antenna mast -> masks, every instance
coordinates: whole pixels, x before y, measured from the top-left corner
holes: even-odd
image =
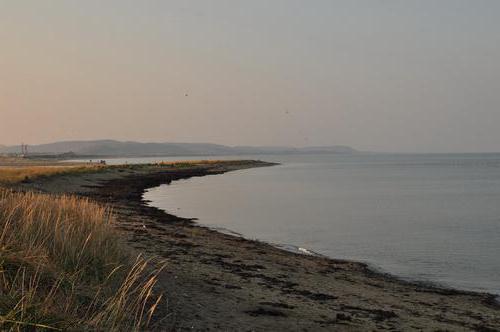
[[[28,145],[23,143],[21,145],[21,154],[23,157],[28,155]]]

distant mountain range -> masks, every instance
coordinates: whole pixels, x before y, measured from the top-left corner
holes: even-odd
[[[38,154],[57,155],[64,154],[81,156],[106,157],[136,157],[159,156],[203,156],[226,155],[272,154],[310,154],[314,153],[335,154],[349,154],[358,152],[354,149],[347,146],[325,146],[300,148],[290,147],[229,146],[205,143],[156,143],[124,142],[112,140],[95,140],[93,141],[68,141],[37,145],[32,145],[28,147],[30,154]],[[0,153],[18,153],[22,150],[20,146],[4,146],[0,145]]]

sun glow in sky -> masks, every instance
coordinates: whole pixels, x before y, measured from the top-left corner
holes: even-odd
[[[242,1],[232,0],[166,1],[162,0],[56,1],[0,0],[0,144],[43,143],[58,140],[108,138],[124,140],[206,142],[234,145],[322,145],[345,144],[363,150],[421,152],[452,151],[500,151],[500,2],[493,0],[406,0],[343,0],[262,0]]]

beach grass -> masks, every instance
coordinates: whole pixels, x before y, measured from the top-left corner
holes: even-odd
[[[161,296],[154,295],[154,287],[161,267],[152,268],[150,261],[141,257],[134,258],[129,249],[121,243],[112,225],[113,217],[110,210],[86,199],[69,196],[56,196],[32,193],[17,193],[0,188],[0,329],[16,331],[33,330],[103,330],[110,331],[141,330],[148,324]]]
[[[24,181],[29,181],[40,177],[68,173],[79,173],[96,171],[102,169],[106,166],[92,164],[93,165],[73,165],[65,166],[67,165],[45,166],[10,166],[0,167],[0,184],[12,184]]]
[[[165,167],[182,168],[192,167],[196,166],[205,165],[203,166],[210,165],[234,165],[245,164],[249,162],[248,160],[232,160],[187,160],[167,161],[163,161],[155,163],[154,165]]]

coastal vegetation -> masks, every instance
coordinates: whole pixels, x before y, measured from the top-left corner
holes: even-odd
[[[92,163],[77,163],[73,164],[55,163],[24,161],[22,163],[17,159],[14,161],[0,158],[0,185],[14,185],[20,182],[28,182],[41,177],[45,177],[69,174],[88,173],[114,169],[138,169],[151,167],[172,168],[186,168],[200,166],[223,165],[231,165],[235,166],[247,163],[249,161],[227,160],[191,160],[165,161],[157,162],[153,164],[123,165],[107,165]]]
[[[224,160],[179,160],[177,161],[163,161],[155,163],[155,165],[163,167],[171,167],[176,168],[191,167],[203,165],[205,166],[208,165],[231,164],[236,165],[242,161]]]
[[[35,178],[60,174],[67,173],[89,172],[98,170],[106,166],[91,164],[89,165],[71,165],[67,166],[63,165],[51,166],[6,166],[0,167],[0,184],[12,184],[23,181],[29,181]]]
[[[161,299],[161,295],[155,295],[153,291],[161,266],[152,268],[153,263],[140,256],[134,257],[130,249],[121,243],[113,226],[113,215],[109,209],[86,199],[69,196],[56,196],[33,193],[17,193],[0,188],[0,329],[17,331],[24,330],[79,330],[83,329],[102,330],[139,330],[148,324],[156,307]],[[47,174],[46,170],[25,169],[17,172],[0,172],[3,180],[11,181],[28,176]]]

